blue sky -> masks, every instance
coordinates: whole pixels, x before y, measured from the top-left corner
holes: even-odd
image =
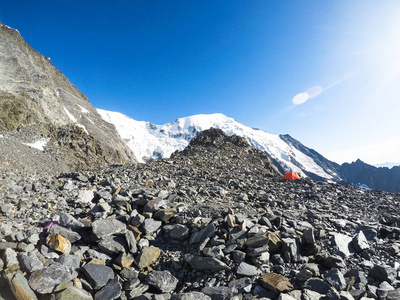
[[[88,98],[95,107],[121,112],[137,120],[145,120],[158,124],[164,124],[177,118],[195,114],[220,112],[246,125],[259,128],[275,134],[289,134],[329,158],[340,163],[360,158],[369,163],[400,162],[400,1],[339,0],[271,1],[167,1],[163,0],[123,1],[46,1],[4,1],[0,7],[0,21],[11,27],[16,28],[33,48],[49,58]]]

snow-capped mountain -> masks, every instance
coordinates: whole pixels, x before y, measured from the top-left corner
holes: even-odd
[[[263,151],[267,154],[282,173],[289,171],[294,171],[303,176],[307,176],[313,179],[327,181],[336,181],[340,179],[335,168],[335,164],[329,161],[313,150],[306,147],[296,140],[287,135],[283,136],[276,135],[257,129],[252,128],[244,125],[231,118],[219,113],[211,114],[201,114],[188,117],[180,118],[172,122],[162,125],[156,125],[149,122],[135,120],[118,112],[113,112],[97,109],[99,113],[105,121],[114,124],[122,139],[126,142],[128,146],[134,153],[139,162],[143,162],[167,158],[176,150],[182,150],[188,145],[190,140],[196,136],[201,132],[212,127],[223,130],[228,135],[238,135],[246,138],[250,145]]]

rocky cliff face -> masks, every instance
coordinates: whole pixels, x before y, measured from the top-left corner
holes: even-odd
[[[340,167],[340,171],[343,178],[350,182],[355,184],[360,183],[367,185],[369,188],[382,190],[390,192],[400,193],[400,167],[398,166],[390,169],[385,167],[381,168],[378,168],[367,164],[358,159],[357,161],[350,164],[349,163],[345,163]]]
[[[114,126],[104,121],[87,99],[61,72],[54,67],[50,60],[33,49],[26,43],[17,30],[12,29],[0,23],[0,132],[10,132],[15,131],[19,128],[32,128],[32,132],[37,132],[37,136],[30,136],[31,139],[49,138],[48,133],[54,134],[59,129],[65,126],[64,130],[68,130],[67,127],[73,125],[81,128],[83,132],[95,139],[99,144],[102,159],[97,160],[105,163],[85,167],[97,167],[109,163],[122,163],[135,161],[134,155],[120,138]],[[54,132],[38,132],[38,129],[43,128],[44,123],[53,125]],[[60,147],[69,145],[59,145]]]

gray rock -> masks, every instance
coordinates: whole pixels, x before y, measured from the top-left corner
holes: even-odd
[[[84,290],[77,287],[71,286],[54,295],[53,294],[54,300],[92,300],[93,298],[88,292]]]
[[[87,204],[91,203],[92,200],[94,196],[93,193],[93,191],[87,190],[79,190],[78,195],[76,199],[76,201],[80,203]]]
[[[174,295],[171,296],[171,300],[212,300],[212,298],[211,297],[200,292],[190,292],[188,293],[182,293]]]
[[[94,233],[98,239],[103,239],[106,237],[116,234],[120,233],[124,233],[126,229],[126,225],[120,221],[116,219],[111,219],[97,220],[92,223],[93,234]]]
[[[80,266],[81,261],[79,256],[75,255],[66,254],[62,255],[58,258],[58,262],[67,267],[70,271],[71,272],[76,271]]]
[[[33,252],[24,252],[20,257],[21,266],[22,270],[23,270],[29,273],[29,274],[35,271],[39,270],[43,268],[43,263],[38,259],[37,255]]]
[[[256,266],[251,265],[244,262],[242,262],[238,267],[236,273],[240,275],[249,276],[254,276],[259,275],[260,272]]]
[[[95,300],[111,300],[116,299],[120,296],[122,291],[122,287],[119,281],[118,276],[116,276],[111,280],[109,280],[107,284],[96,293],[94,297]]]
[[[310,244],[314,244],[316,242],[315,239],[315,235],[314,230],[313,228],[309,228],[307,229],[303,232],[303,236],[305,243]]]
[[[354,248],[357,252],[361,252],[365,250],[369,249],[369,245],[367,240],[363,232],[361,230],[353,239],[352,241]]]
[[[81,239],[81,237],[78,233],[73,231],[70,229],[63,227],[59,225],[55,224],[56,225],[51,226],[48,231],[50,233],[59,234],[66,238],[72,243],[73,243]]]
[[[210,296],[212,300],[228,300],[233,298],[233,296],[238,292],[235,292],[232,288],[221,286],[217,287],[205,287],[200,291],[204,294]]]
[[[203,242],[205,239],[210,238],[215,234],[216,227],[214,223],[211,223],[201,230],[197,232],[193,232],[190,238],[189,243],[191,244]]]
[[[330,268],[339,268],[339,269],[347,267],[344,261],[340,256],[336,255],[331,255],[323,259],[322,263],[325,267]]]
[[[125,237],[127,244],[128,249],[130,253],[134,254],[137,253],[138,249],[136,239],[132,231],[128,230],[125,233]]]
[[[268,245],[269,239],[265,234],[258,234],[251,237],[246,240],[246,245],[249,247],[255,247],[253,248],[261,247],[265,245]]]
[[[67,268],[61,264],[56,262],[40,270],[34,272],[30,275],[29,280],[29,286],[35,291],[42,294],[52,293],[55,287],[60,284],[65,282],[69,282],[72,278],[71,274]]]
[[[229,269],[231,268],[221,261],[215,258],[207,257],[188,255],[186,259],[193,269],[198,270],[218,271],[223,270],[231,270]]]
[[[133,299],[139,296],[144,294],[149,288],[149,286],[147,285],[139,284],[139,285],[129,290],[128,291],[126,294],[128,298],[129,299]]]
[[[381,264],[383,265],[375,265],[370,271],[370,275],[375,278],[381,281],[386,281],[390,283],[394,281],[396,277],[396,271],[391,267],[387,265]]]
[[[331,289],[329,285],[324,281],[322,279],[316,278],[312,278],[308,280],[307,280],[304,285],[303,288],[311,291],[316,292],[320,294],[326,294]]]
[[[13,249],[9,248],[8,248],[6,249],[5,249],[2,255],[2,258],[4,262],[4,264],[6,268],[11,266],[14,265],[19,265],[18,259],[17,258],[17,254]]]
[[[102,287],[107,284],[108,281],[114,278],[114,274],[113,270],[109,267],[102,265],[94,264],[90,263],[86,265],[81,269],[86,276],[93,289],[97,289]]]
[[[152,286],[158,290],[163,293],[169,293],[174,291],[179,281],[176,277],[175,277],[168,271],[152,271],[148,276],[146,279],[146,284]]]
[[[325,298],[325,296],[320,293],[308,289],[304,289],[303,292],[302,296],[302,300],[324,300]]]
[[[347,257],[351,255],[351,253],[354,253],[354,249],[352,245],[352,238],[348,236],[343,234],[337,233],[332,238],[332,243],[338,247],[338,253],[336,253],[342,257]]]
[[[396,288],[398,289],[392,290],[387,292],[386,296],[386,300],[396,300],[400,299],[400,288]]]
[[[181,241],[188,239],[190,234],[190,230],[187,226],[180,224],[175,224],[172,229],[169,233],[169,236],[173,239]]]
[[[59,222],[60,226],[73,229],[79,229],[84,227],[84,224],[68,213],[63,212],[61,213],[60,214],[60,218]]]
[[[45,257],[47,258],[54,259],[59,258],[60,255],[56,253],[53,249],[50,248],[45,245],[42,245],[40,249],[40,253]]]
[[[107,254],[112,255],[117,255],[121,253],[125,253],[128,246],[124,236],[107,236],[99,242],[98,246],[101,251]]]
[[[161,227],[162,223],[161,221],[157,221],[151,218],[147,219],[146,218],[142,225],[143,230],[145,233],[146,234],[151,234],[155,232]]]
[[[337,290],[340,291],[344,290],[346,287],[346,282],[343,274],[336,268],[333,268],[329,270],[324,274],[324,279],[333,287]]]

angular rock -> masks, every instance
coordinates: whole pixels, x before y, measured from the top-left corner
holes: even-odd
[[[258,275],[259,271],[258,268],[252,265],[248,264],[244,262],[242,262],[238,267],[236,273],[240,275],[249,276],[254,276]]]
[[[67,268],[61,264],[56,262],[40,270],[33,272],[30,276],[28,281],[31,288],[35,291],[41,294],[45,294],[53,292],[54,288],[61,283],[68,282],[72,279],[71,274]]]
[[[93,264],[92,265],[91,263],[86,265],[82,268],[81,269],[86,276],[93,289],[97,289],[102,287],[107,284],[108,281],[114,278],[114,274],[113,270],[109,267],[103,265]]]
[[[328,292],[331,288],[326,282],[321,279],[317,278],[311,278],[305,282],[303,288],[311,291],[316,292],[320,294],[327,294]]]
[[[275,273],[267,273],[260,276],[259,281],[262,287],[266,289],[275,293],[287,292],[292,290],[293,286],[286,277],[283,276]]]
[[[179,224],[176,224],[169,233],[169,236],[173,239],[181,241],[183,241],[189,238],[190,233],[190,229],[187,226]]]
[[[234,299],[233,296],[235,295],[235,291],[231,288],[223,286],[218,286],[220,287],[204,287],[201,291],[202,293],[211,297],[211,299],[225,300]]]
[[[84,227],[84,224],[68,213],[63,212],[61,213],[60,214],[60,218],[59,222],[60,226],[69,228],[74,229],[76,230]]]
[[[17,258],[17,254],[14,250],[10,248],[6,248],[3,253],[2,256],[2,258],[4,262],[5,267],[7,267],[7,268],[13,265],[19,265],[18,259]]]
[[[200,292],[189,292],[187,293],[182,293],[174,295],[172,295],[171,300],[212,300],[212,298],[205,294]]]
[[[230,270],[230,267],[228,266],[223,262],[215,258],[209,257],[204,257],[198,256],[188,255],[186,259],[193,269],[198,270],[218,271],[223,270]]]
[[[11,289],[15,298],[19,300],[20,299],[22,300],[27,299],[36,300],[38,299],[35,294],[33,290],[31,288],[28,283],[28,280],[19,272],[17,272],[12,278],[9,282],[11,287]]]
[[[125,253],[127,248],[128,248],[128,245],[124,236],[119,235],[117,236],[108,236],[101,240],[98,244],[99,249],[103,252],[107,254],[112,256],[115,255],[115,256],[121,253]]]
[[[57,261],[68,268],[70,271],[71,272],[76,271],[80,266],[81,261],[79,256],[75,255],[63,254],[65,255],[60,256]]]
[[[66,254],[70,253],[71,249],[71,242],[66,238],[59,234],[52,233],[47,237],[46,241],[47,245],[52,249],[59,252]]]
[[[161,251],[159,248],[152,246],[148,247],[143,247],[143,248],[140,254],[135,258],[135,262],[137,266],[141,269],[143,269],[149,266],[157,261],[161,253]]]
[[[56,225],[51,226],[48,231],[50,233],[59,234],[66,238],[72,243],[73,243],[81,239],[81,237],[78,233],[73,231],[70,229],[54,224]]]
[[[216,227],[214,223],[211,223],[201,230],[197,232],[193,232],[190,238],[189,243],[191,244],[203,242],[205,239],[210,238],[215,234]]]
[[[112,219],[105,219],[97,220],[92,223],[92,228],[93,232],[98,239],[102,239],[109,236],[120,233],[124,233],[126,229],[126,225],[120,221],[114,218]]]
[[[257,234],[247,239],[246,244],[248,247],[252,247],[256,248],[257,247],[261,247],[265,245],[268,245],[269,241],[269,239],[267,235],[263,234]]]
[[[170,293],[174,291],[179,281],[176,277],[175,277],[168,271],[152,271],[148,276],[146,279],[146,284],[152,286],[158,290],[162,293]]]
[[[346,282],[343,274],[336,268],[333,268],[329,270],[324,274],[324,279],[333,287],[337,290],[340,291],[344,290],[346,287]]]
[[[54,300],[93,300],[93,297],[86,291],[77,287],[71,286],[70,286],[60,292],[55,294],[54,296]]]
[[[338,253],[336,253],[342,257],[347,257],[351,255],[351,253],[354,253],[354,249],[352,245],[352,238],[348,236],[343,234],[337,233],[332,238],[333,244],[337,246],[338,248]]]
[[[158,230],[161,227],[162,223],[161,221],[157,221],[151,218],[147,219],[146,218],[142,225],[143,229],[146,235],[147,234],[152,234]]]
[[[38,259],[37,255],[33,252],[26,252],[22,254],[20,258],[21,266],[22,270],[28,272],[29,274],[35,271],[39,270],[43,268],[43,263]]]
[[[97,292],[94,297],[94,300],[111,300],[116,299],[121,296],[122,288],[121,283],[120,283],[117,275],[113,279],[108,281],[108,283]]]
[[[391,266],[385,265],[374,265],[374,266],[370,271],[370,275],[375,278],[381,281],[386,281],[390,283],[394,281],[397,275],[395,270]]]
[[[369,249],[369,245],[367,240],[363,232],[361,230],[353,239],[352,241],[354,248],[357,252],[361,252],[365,250]]]

